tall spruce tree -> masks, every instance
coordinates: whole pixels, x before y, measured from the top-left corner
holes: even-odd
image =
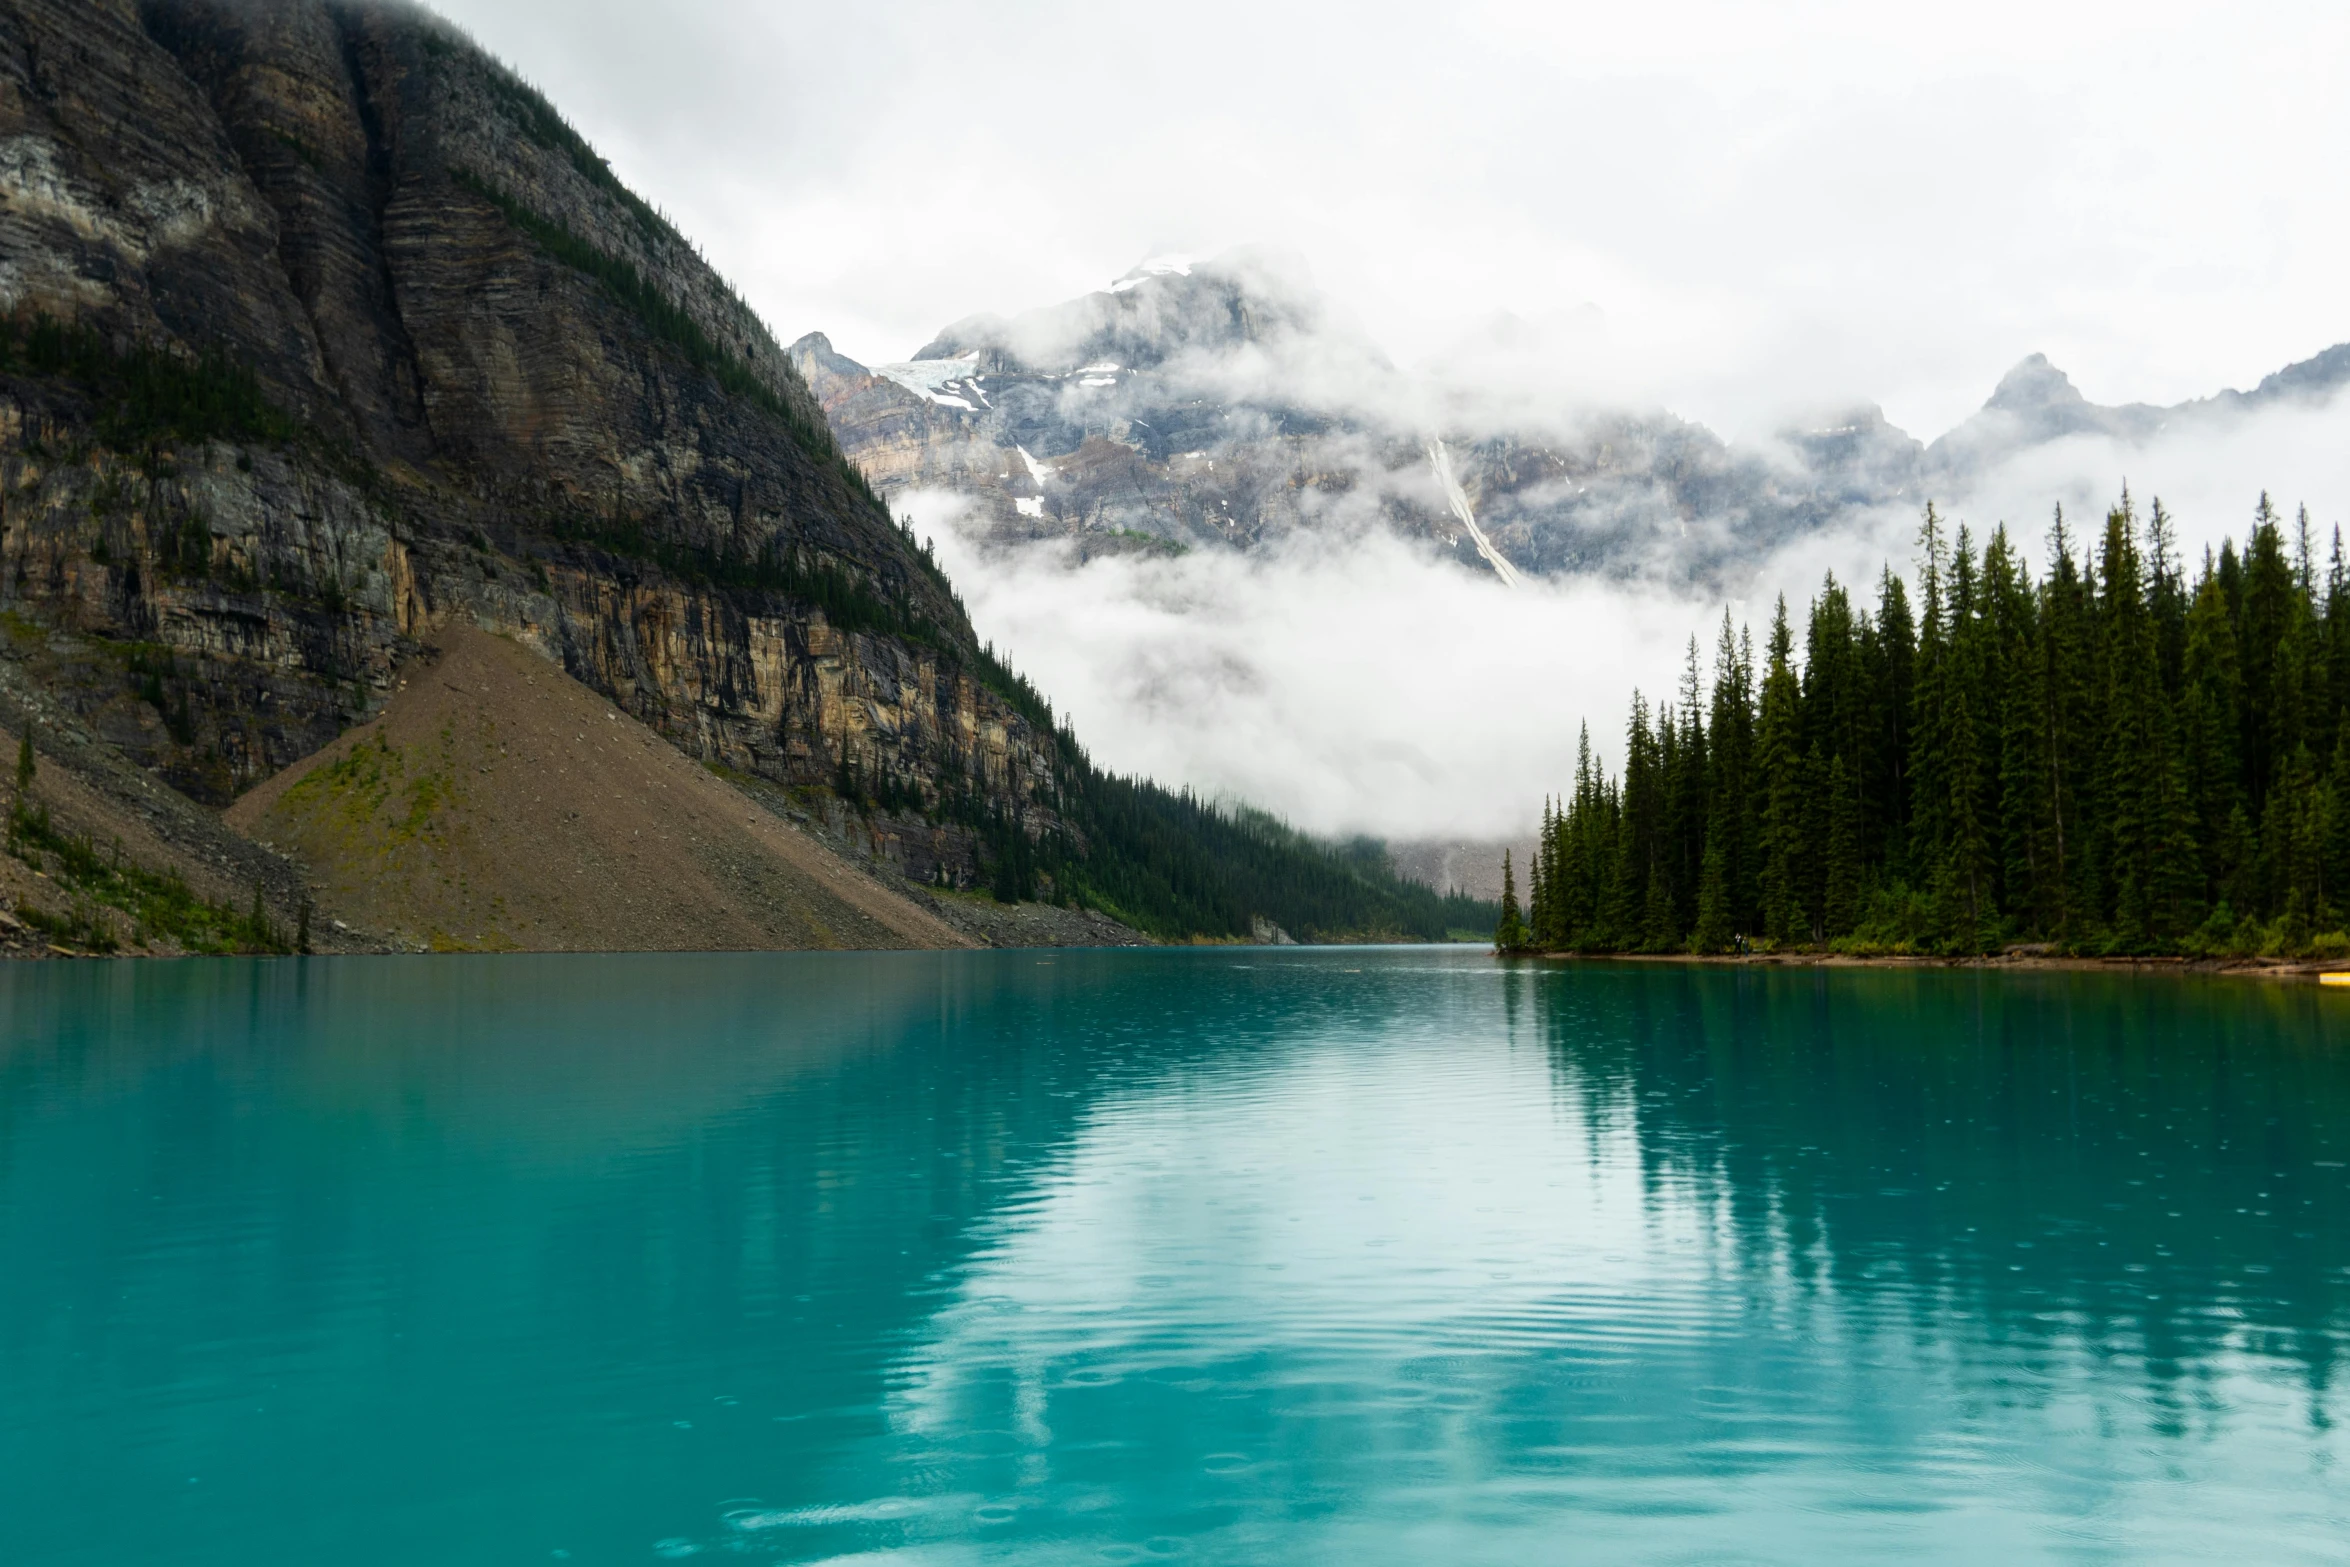
[[[1874,733],[1859,782],[1864,802],[1864,848],[1884,868],[1887,879],[1898,881],[1909,874],[1909,836],[1914,788],[1909,771],[1916,674],[1916,626],[1905,583],[1887,565],[1880,580],[1879,607],[1872,634],[1864,639],[1864,654],[1873,691],[1870,703]]]
[[[1865,881],[1862,853],[1862,813],[1854,773],[1842,755],[1829,763],[1828,812],[1824,874],[1822,936],[1830,941],[1851,934],[1860,917]]]
[[[1688,643],[1667,782],[1670,844],[1667,853],[1671,876],[1676,938],[1669,945],[1679,945],[1678,935],[1696,925],[1699,886],[1703,872],[1706,833],[1709,821],[1710,768],[1698,641],[1693,635]]]
[[[1809,930],[1798,883],[1805,857],[1802,829],[1804,804],[1799,683],[1792,664],[1792,638],[1783,595],[1777,601],[1768,639],[1755,746],[1756,787],[1762,799],[1760,901],[1762,934],[1774,943],[1790,943]]]
[[[1519,904],[1510,851],[1505,848],[1501,907],[1493,941],[1498,951],[1505,954],[1516,953],[1525,950],[1527,933]]]

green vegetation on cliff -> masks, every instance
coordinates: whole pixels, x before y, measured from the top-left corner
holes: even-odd
[[[510,223],[554,259],[594,280],[634,314],[650,335],[679,352],[689,365],[710,377],[729,394],[750,403],[780,422],[811,457],[834,470],[854,495],[880,510],[881,502],[862,473],[842,455],[830,431],[770,387],[741,359],[710,339],[694,318],[630,263],[610,255],[561,225],[540,215],[470,171],[458,167],[450,172],[459,185],[493,205]]]
[[[58,380],[71,384],[90,404],[90,433],[100,444],[130,453],[170,441],[286,441],[300,433],[297,422],[268,400],[251,370],[219,356],[198,358],[139,345],[118,348],[99,329],[36,315],[18,319],[0,318],[0,374]]]
[[[27,902],[17,909],[18,916],[57,945],[88,952],[113,952],[122,944],[116,923],[105,911],[117,911],[129,925],[129,938],[138,945],[165,940],[186,952],[200,954],[286,954],[297,950],[298,943],[269,919],[258,899],[249,913],[196,895],[181,876],[171,871],[156,872],[124,857],[118,845],[109,853],[89,838],[59,831],[46,808],[25,802],[22,787],[9,812],[4,851],[39,872],[71,901],[64,909]]]
[[[1546,811],[1519,948],[1605,952],[1725,951],[1741,943],[1860,952],[1971,954],[2029,942],[2076,954],[2264,955],[2350,952],[2350,571],[2338,533],[2321,574],[2305,512],[2291,537],[2264,495],[2242,550],[2229,540],[2188,579],[2159,501],[2142,524],[2125,492],[2092,546],[2077,544],[2059,511],[2036,582],[2002,526],[1981,549],[1926,510],[1915,590],[1888,570],[1871,615],[1831,576],[1810,606],[1801,663],[1783,600],[1758,658],[1750,635],[1723,619],[1709,693],[1701,684],[1694,638],[1676,704],[1632,703],[1622,775],[1607,774],[1584,742],[1572,793]]]

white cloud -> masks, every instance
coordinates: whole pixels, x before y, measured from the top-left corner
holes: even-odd
[[[1336,12],[1203,0],[1179,13],[1051,0],[823,7],[721,0],[443,0],[443,9],[543,86],[639,190],[671,210],[786,340],[815,328],[867,363],[900,360],[951,320],[1052,304],[1105,285],[1142,255],[1258,243],[1294,254],[1399,365],[1449,363],[1501,398],[1660,404],[1742,440],[1764,439],[1784,415],[1878,401],[1897,424],[1929,437],[1965,417],[2025,352],[2046,351],[2094,401],[2173,403],[2258,377],[2350,335],[2350,213],[2333,166],[2350,137],[2350,9],[2307,2],[2248,8],[2205,0],[1893,7],[1826,0],[1766,7],[1701,0],[1643,6],[1367,3]],[[1580,719],[1614,765],[1630,687],[1669,692],[1691,633],[1710,646],[1722,606],[1584,583],[1504,588],[1383,537],[1292,538],[1249,559],[1206,549],[1174,562],[1110,558],[1072,571],[1034,556],[981,556],[945,527],[952,501],[919,500],[979,625],[1054,697],[1105,764],[1258,800],[1313,829],[1511,835],[1570,774]],[[1982,532],[2002,518],[2035,554],[2057,499],[2090,526],[2123,480],[2173,507],[2190,550],[2242,526],[2261,487],[2333,524],[2350,506],[2342,405],[2180,435],[2146,448],[2067,440],[2010,463],[1949,509]],[[1902,508],[1758,561],[1742,616],[1761,622],[1776,590],[1800,605],[1826,566],[1868,587],[1885,561],[1907,570],[1916,517]]]
[[[1101,765],[1260,804],[1311,830],[1405,837],[1447,832],[1494,836],[1519,829],[1543,787],[1571,781],[1578,715],[1592,713],[1600,746],[1620,761],[1620,717],[1634,684],[1661,692],[1674,680],[1691,623],[1683,605],[1658,595],[1589,581],[1533,583],[1514,591],[1381,532],[1356,537],[1298,533],[1254,555],[1208,548],[1173,559],[1113,556],[1072,568],[1055,548],[981,552],[955,531],[961,498],[931,491],[899,505],[936,544],[980,631],[1053,696]]]
[[[1310,830],[1399,838],[1516,836],[1529,830],[1543,793],[1570,786],[1580,724],[1610,770],[1620,767],[1630,692],[1671,699],[1692,635],[1708,681],[1723,608],[1762,637],[1775,595],[1785,593],[1800,630],[1803,609],[1831,569],[1869,609],[1885,565],[1912,579],[1918,515],[1906,506],[1865,513],[1753,562],[1739,599],[1706,601],[1652,582],[1532,579],[1516,590],[1375,528],[1297,532],[1249,554],[1207,547],[1175,559],[1114,556],[1074,566],[1057,545],[982,551],[956,532],[962,499],[930,491],[899,505],[936,544],[979,629],[1054,698],[1103,765],[1262,804]],[[2287,515],[2310,502],[2322,556],[2335,523],[2350,520],[2350,399],[2184,429],[2141,446],[2078,437],[2024,453],[1943,511],[1981,543],[2002,520],[2027,558],[2040,561],[2052,506],[2065,504],[2078,548],[2091,542],[2126,479],[2143,509],[2158,496],[2174,516],[2189,566],[2222,537],[2242,538],[2263,487]]]
[[[1049,1],[821,7],[728,0],[444,0],[446,10],[544,85],[635,183],[672,210],[787,338],[817,327],[864,360],[898,360],[944,323],[981,309],[1009,313],[1104,285],[1144,253],[1265,242],[1298,251],[1403,363],[1418,361],[1504,308],[1530,319],[1595,301],[1610,324],[1609,376],[1733,434],[1759,431],[1784,404],[1874,398],[1905,426],[1929,433],[1953,423],[2024,352],[2046,350],[2096,399],[2169,402],[2254,378],[2350,333],[2338,272],[2350,225],[2331,163],[2350,138],[2350,10],[2321,4],[1732,5],[1463,4],[1436,18],[1423,6],[1275,7],[1206,0],[1181,12]]]
[[[2180,542],[2191,566],[2224,536],[2243,541],[2262,490],[2288,518],[2305,503],[2320,534],[2321,557],[2333,526],[2350,522],[2350,398],[2338,395],[2329,405],[2285,405],[2248,418],[2223,420],[2138,446],[2101,438],[2075,437],[2028,452],[1997,469],[1959,511],[1976,523],[1978,536],[2000,519],[2035,558],[2056,503],[2087,528],[2096,528],[2126,480],[2142,511],[2156,497],[2177,520]]]

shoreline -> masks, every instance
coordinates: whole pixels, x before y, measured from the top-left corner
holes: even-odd
[[[1561,964],[1619,962],[1775,968],[1971,969],[2022,972],[2129,972],[2315,982],[2321,974],[2350,974],[2350,959],[2193,958],[2181,956],[2066,957],[2042,953],[2009,953],[1971,956],[1855,955],[1821,952],[1755,954],[1585,953],[1563,951],[1515,954],[1519,960]]]

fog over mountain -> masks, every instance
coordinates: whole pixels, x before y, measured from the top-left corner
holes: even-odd
[[[862,363],[904,357],[951,319],[985,308],[1009,315],[1093,290],[1144,254],[1269,243],[1302,255],[1402,364],[1456,352],[1505,314],[1574,351],[1535,372],[1614,401],[1660,404],[1740,439],[1757,439],[1798,409],[1865,394],[1905,428],[1927,435],[1959,422],[2023,353],[2042,349],[2098,401],[2176,402],[2258,377],[2350,332],[2337,275],[2350,224],[2331,162],[2350,137],[2350,102],[2338,90],[2350,12],[2305,0],[2248,8],[2214,0],[1869,7],[1838,0],[1664,0],[1638,7],[1466,0],[1442,13],[1376,0],[1343,11],[1198,0],[1180,13],[1052,0],[820,7],[721,0],[446,0],[442,8],[549,91],[616,166],[676,216],[786,339],[817,329]]]
[[[2331,345],[2350,337],[2338,262],[2350,233],[2331,160],[2350,133],[2342,8],[2164,0],[2130,9],[1998,0],[1965,9],[1671,0],[1650,7],[1358,6],[1345,14],[1203,1],[1182,13],[1020,0],[1001,6],[762,7],[731,0],[446,0],[450,13],[557,95],[619,167],[694,232],[825,390],[836,425],[903,510],[936,527],[979,625],[1082,721],[1104,760],[1255,797],[1318,828],[1509,831],[1570,768],[1576,722],[1668,682],[1688,632],[1819,581],[1903,563],[1926,494],[1980,527],[2005,518],[2036,550],[2053,505],[2097,509],[2128,482],[2177,511],[2193,545],[2240,527],[2263,486],[2327,524],[2346,508]],[[1439,432],[1478,523],[1527,585],[1504,589],[1451,505],[1426,448]],[[1205,260],[1104,287],[1136,258],[1172,250]]]
[[[1097,293],[1010,318],[976,314],[948,326],[904,361],[861,366],[812,333],[790,351],[852,454],[886,491],[949,490],[964,500],[963,527],[992,544],[1065,541],[1075,562],[1130,549],[1262,548],[1298,533],[1355,534],[1375,528],[1428,543],[1474,569],[1504,569],[1478,552],[1472,520],[1507,566],[1533,576],[1597,575],[1738,598],[1774,551],[1932,499],[1960,508],[2029,454],[2057,444],[2101,441],[2129,450],[2220,438],[2273,411],[2323,411],[2350,378],[2350,343],[2284,368],[2246,392],[2230,390],[2172,407],[2094,405],[2040,353],[2018,362],[1971,418],[1925,443],[1861,402],[1786,426],[1765,442],[1740,445],[1662,409],[1614,405],[1479,381],[1474,358],[1404,372],[1329,301],[1295,260],[1244,251],[1206,262],[1154,257]],[[1438,472],[1437,442],[1469,508],[1458,507]]]
[[[2170,406],[2093,404],[2042,354],[2024,357],[1958,426],[1923,441],[1860,401],[1743,444],[1659,408],[1607,405],[1483,370],[1527,345],[1496,338],[1486,352],[1402,369],[1289,258],[1243,251],[1208,261],[1154,257],[1099,292],[1010,318],[976,314],[948,326],[902,361],[862,366],[813,333],[789,350],[847,449],[898,508],[936,536],[980,623],[1084,723],[1109,761],[1263,802],[1323,831],[1368,830],[1403,838],[1517,831],[1531,790],[1566,777],[1581,716],[1618,711],[1633,685],[1659,692],[1676,676],[1688,636],[1733,610],[1758,620],[1779,591],[1801,602],[1827,570],[1870,584],[1886,564],[1906,568],[1919,511],[1928,500],[1981,532],[2004,520],[2035,555],[2055,505],[2093,512],[2130,482],[2172,505],[2191,547],[2238,530],[2264,485],[2333,521],[2350,490],[2343,446],[2350,345],[2337,346],[2236,389]],[[1438,442],[1466,513],[1441,482]]]

